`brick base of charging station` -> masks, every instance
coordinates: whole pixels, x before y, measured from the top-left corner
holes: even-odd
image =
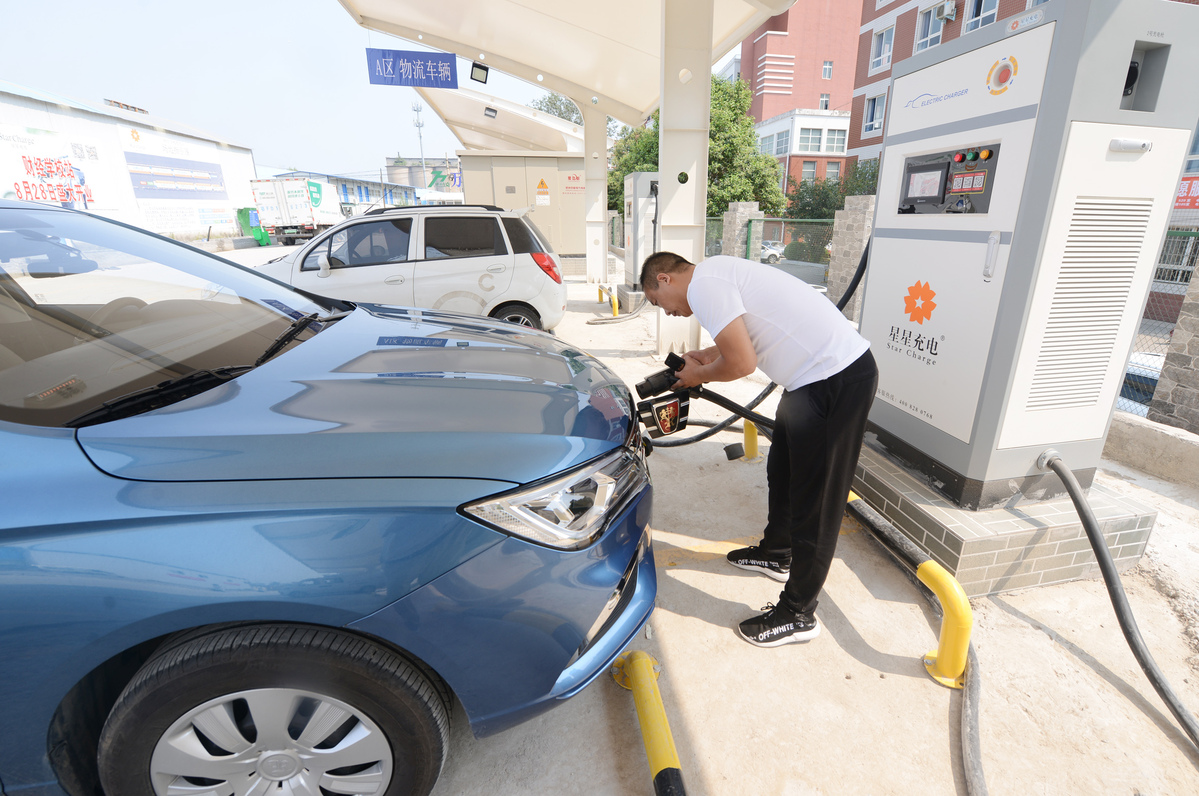
[[[956,577],[969,597],[1100,576],[1098,565],[1082,524],[1069,496],[1038,502],[1021,502],[1013,506],[980,511],[963,510],[931,488],[923,479],[866,444],[862,449],[853,488],[856,493]],[[1144,552],[1158,512],[1152,507],[1093,485],[1086,495],[1119,571],[1135,566]]]

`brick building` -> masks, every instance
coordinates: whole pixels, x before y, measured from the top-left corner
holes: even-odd
[[[880,153],[891,83],[892,68],[895,64],[926,49],[934,47],[1026,11],[1050,0],[951,0],[947,3],[928,0],[862,0],[861,25],[857,41],[855,79],[848,137],[848,154],[853,160],[876,158]],[[952,7],[952,19],[938,8]]]
[[[893,65],[928,48],[934,47],[1029,10],[1050,0],[951,0],[947,3],[928,0],[863,0],[856,56],[856,66],[847,154],[851,161],[878,157],[882,142]],[[938,10],[942,7],[953,7],[953,19],[939,19]],[[1190,4],[1199,4],[1199,0],[1174,0]]]
[[[788,176],[800,179],[837,178],[842,174],[848,140],[849,113],[854,81],[854,63],[859,12],[855,4],[834,0],[799,0],[786,12],[772,18],[752,33],[741,45],[740,76],[750,87],[753,97],[750,113],[756,121],[760,149],[779,158],[783,188]]]

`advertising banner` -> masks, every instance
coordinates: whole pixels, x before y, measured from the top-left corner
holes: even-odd
[[[1183,177],[1178,189],[1174,204],[1174,209],[1199,209],[1199,176]]]
[[[95,141],[76,135],[68,136],[57,132],[0,123],[0,198],[42,202],[80,209],[115,208],[122,198],[112,184],[112,164],[104,162],[102,151]]]

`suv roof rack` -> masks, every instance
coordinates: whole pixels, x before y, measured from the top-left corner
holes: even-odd
[[[496,212],[508,212],[503,208],[493,205],[477,204],[453,204],[449,205],[413,205],[393,207],[382,207],[369,210],[361,215],[375,215],[397,211],[410,211],[413,209],[424,209],[432,207],[458,209],[458,208],[481,209]]]

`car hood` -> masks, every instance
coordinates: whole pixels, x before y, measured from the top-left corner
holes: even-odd
[[[524,484],[603,454],[627,440],[633,422],[631,394],[619,378],[594,358],[545,333],[473,316],[363,304],[356,311],[263,365],[213,389],[162,409],[78,429],[78,442],[97,467],[113,476],[150,481],[207,481],[313,478],[441,477],[494,479]]]

